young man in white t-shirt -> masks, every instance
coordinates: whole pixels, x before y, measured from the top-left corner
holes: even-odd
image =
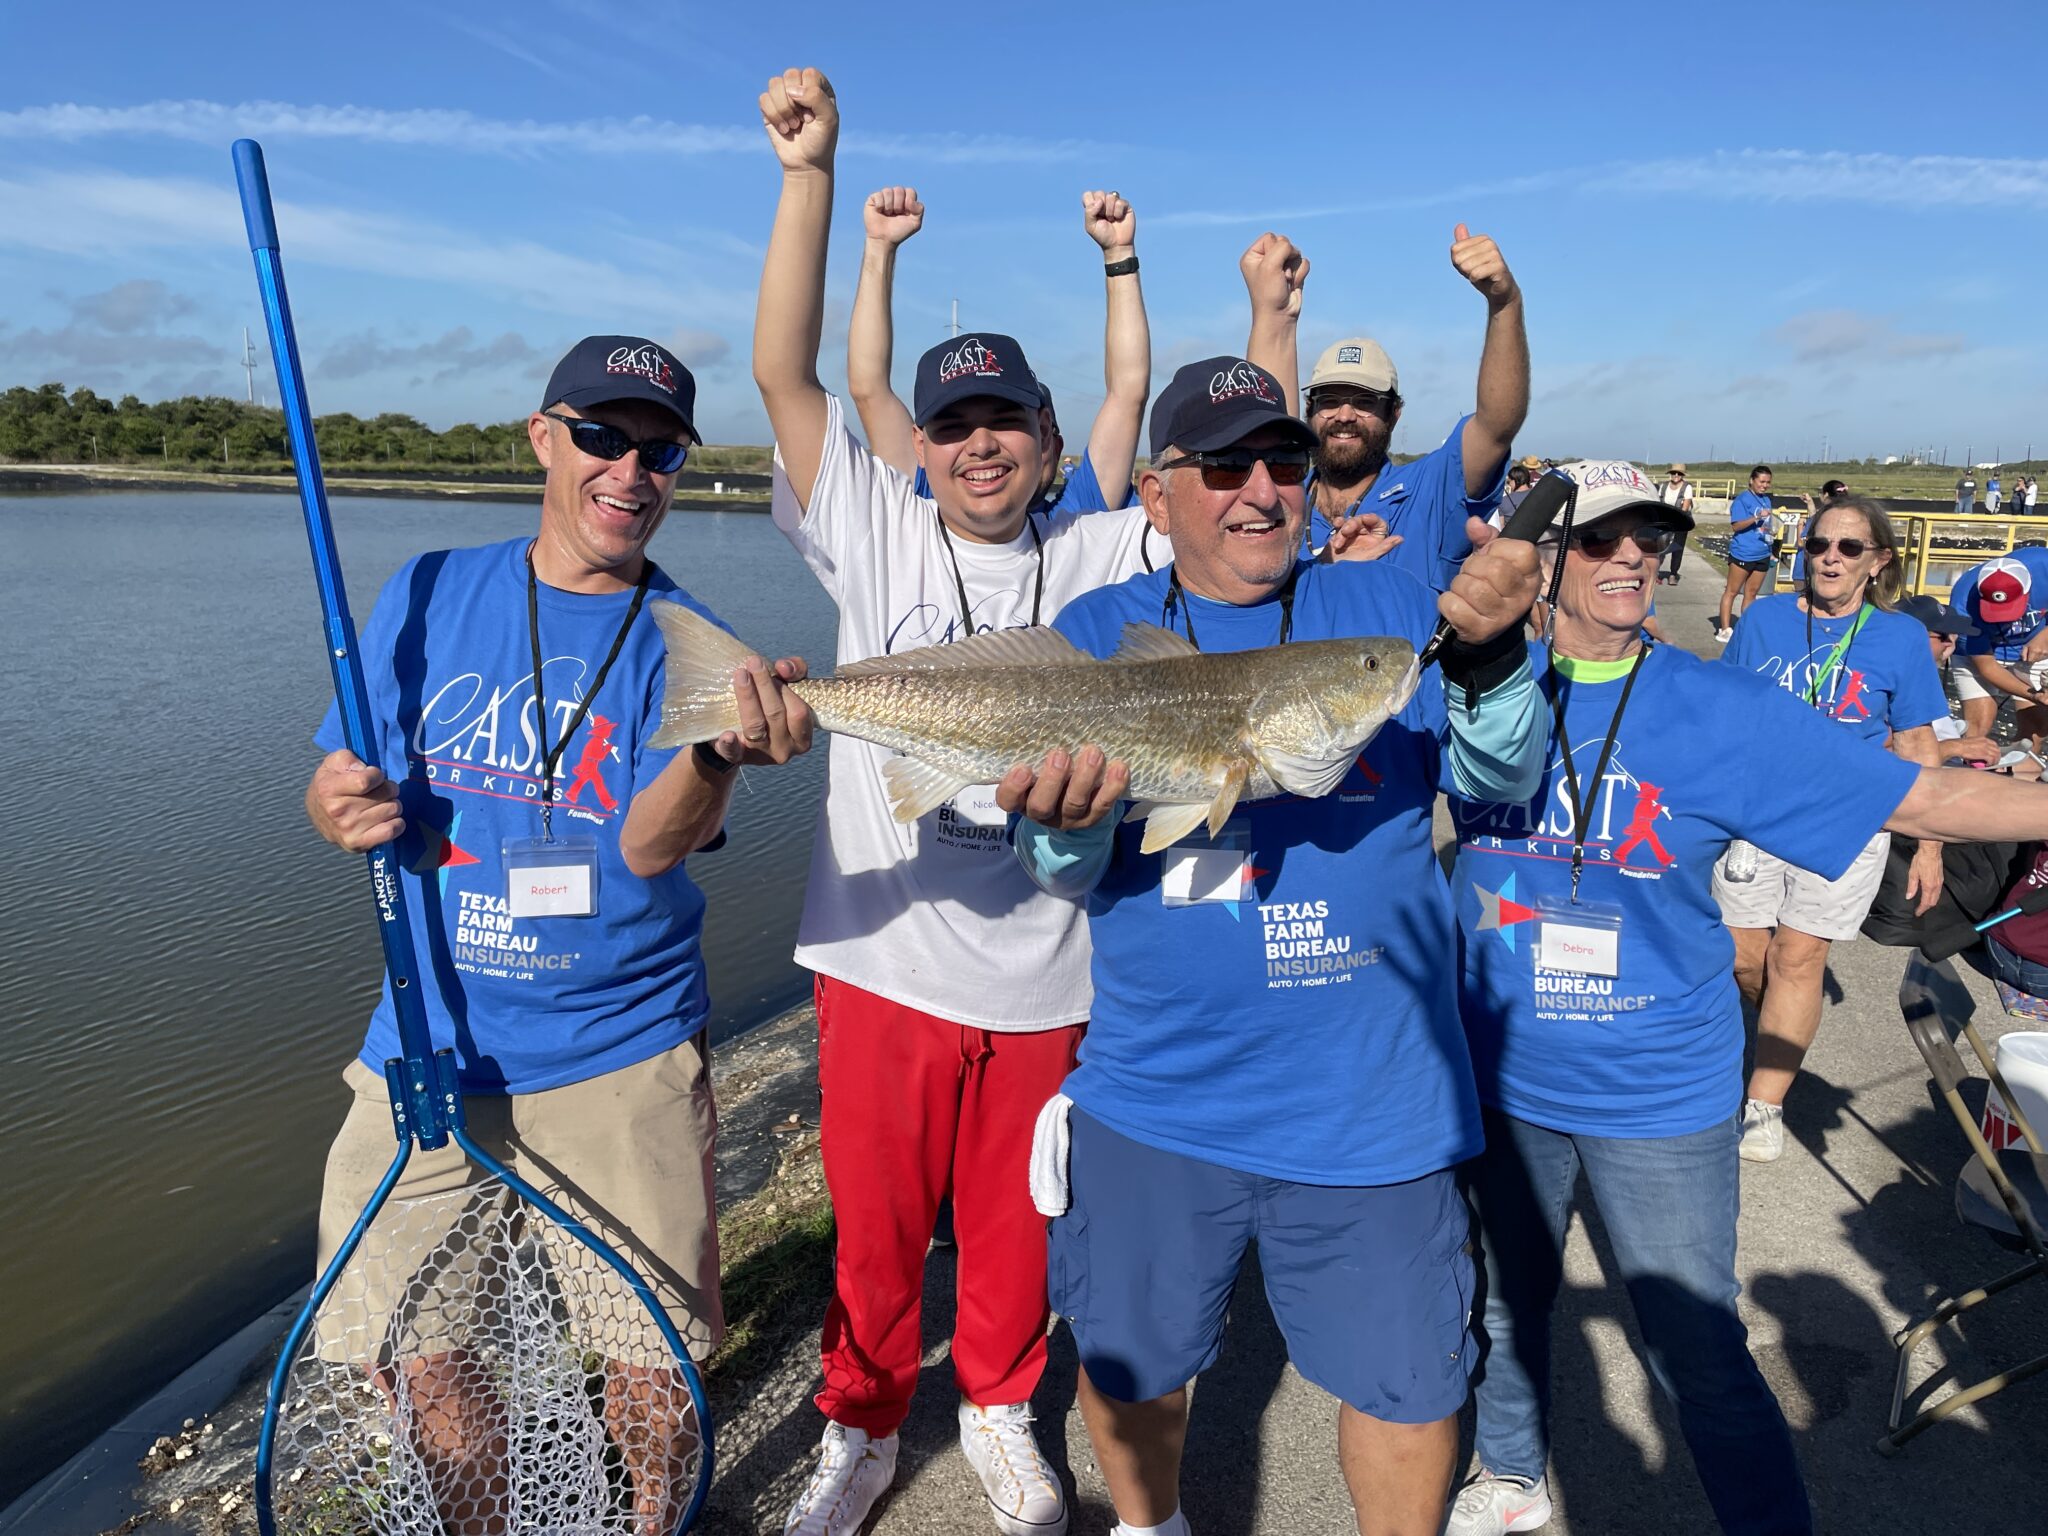
[[[1027,1171],[1034,1118],[1071,1069],[1092,998],[1085,920],[1076,906],[1040,894],[1011,856],[992,787],[969,789],[908,824],[894,819],[884,780],[886,749],[836,736],[795,958],[817,974],[823,1159],[838,1226],[834,1298],[824,1327],[821,1408],[829,1417],[816,1468],[784,1527],[803,1536],[851,1536],[893,1477],[898,1438],[922,1359],[919,1303],[927,1242],[939,1200],[951,1189],[958,1254],[958,1315],[952,1347],[963,1447],[982,1480],[999,1530],[1055,1536],[1067,1527],[1062,1491],[1032,1435],[1028,1402],[1046,1359],[1045,1224],[1030,1202]],[[857,442],[817,375],[838,112],[828,81],[811,69],[772,79],[759,104],[784,174],[757,310],[753,368],[778,445],[774,517],[840,608],[838,659],[842,663],[1049,620],[1076,595],[1150,567],[1141,508],[1049,522],[1030,514],[1053,433],[1032,372],[1013,339],[988,333],[955,337],[920,360],[913,404],[916,454],[935,491],[929,500]],[[1074,775],[1114,797],[1122,789],[1091,747],[1076,755]],[[1065,753],[1042,765],[1065,773]]]

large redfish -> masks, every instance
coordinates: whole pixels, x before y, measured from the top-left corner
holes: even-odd
[[[823,728],[897,750],[884,769],[895,816],[910,822],[974,785],[994,784],[1019,763],[1037,764],[1055,747],[1072,752],[1090,743],[1130,768],[1130,794],[1147,820],[1144,851],[1166,847],[1206,821],[1213,836],[1237,803],[1287,793],[1316,798],[1334,789],[1376,732],[1412,695],[1417,673],[1415,651],[1403,638],[1371,637],[1302,642],[1247,652],[1205,654],[1164,628],[1135,623],[1125,626],[1119,651],[1105,660],[1092,659],[1050,628],[1014,629],[855,663],[790,685]],[[668,642],[666,693],[655,747],[705,742],[740,726],[730,677],[751,653],[745,644],[681,605],[657,600],[648,605]]]

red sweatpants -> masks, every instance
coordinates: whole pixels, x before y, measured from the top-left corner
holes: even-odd
[[[951,1350],[956,1381],[965,1398],[986,1406],[1028,1401],[1046,1359],[1046,1222],[1032,1204],[1027,1174],[1035,1117],[1075,1065],[1083,1025],[1012,1035],[956,1024],[820,975],[816,981],[823,1164],[837,1224],[835,1292],[822,1333],[823,1388],[814,1401],[830,1419],[879,1437],[895,1432],[908,1412],[922,1357],[921,1298],[928,1245],[940,1199],[951,1189],[957,1250],[957,1319]]]

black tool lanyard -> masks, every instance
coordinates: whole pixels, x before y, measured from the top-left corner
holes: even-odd
[[[1634,684],[1652,646],[1646,640],[1630,668],[1591,777],[1592,800],[1583,797],[1566,722],[1563,677],[1557,672],[1554,652],[1550,658],[1555,738],[1562,744],[1564,769],[1573,817],[1573,839],[1571,851],[1571,903],[1577,905],[1586,836],[1594,803],[1597,799]]]
[[[1846,635],[1829,657],[1828,664],[1820,676],[1810,679],[1806,701],[1817,709],[1824,709],[1820,695],[1838,668],[1845,669],[1850,651],[1871,610],[1871,605],[1866,601],[1861,603]],[[1806,655],[1810,666],[1814,648],[1813,635],[1813,595],[1809,584],[1805,598]]]
[[[1188,642],[1199,652],[1200,647],[1192,619],[1192,605],[1179,579],[1177,568],[1170,568],[1167,595],[1162,606],[1161,626],[1171,628],[1173,614],[1178,610]],[[1291,637],[1294,598],[1303,563],[1297,559],[1278,595],[1281,611],[1278,645],[1285,645]]]
[[[972,638],[976,632],[964,579],[954,546],[942,516],[935,509],[935,519],[954,574],[961,615],[961,639]],[[1042,537],[1028,512],[1024,527],[1030,533],[1036,557],[1036,569],[1031,620],[1033,628],[1041,624],[1045,561]]]
[[[643,557],[641,574],[626,614],[605,659],[558,742],[549,746],[548,707],[542,679],[542,654],[538,628],[538,582],[533,563],[532,544],[525,553],[528,572],[528,610],[534,696],[538,715],[539,744],[542,756],[541,781],[541,813],[543,841],[552,841],[550,824],[554,774],[561,755],[588,712],[616,660],[645,598],[653,565]]]

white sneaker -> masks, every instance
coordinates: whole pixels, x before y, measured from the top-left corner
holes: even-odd
[[[968,1461],[981,1480],[996,1527],[1007,1536],[1064,1536],[1068,1521],[1061,1484],[1039,1448],[1032,1429],[1032,1416],[1027,1403],[982,1408],[963,1400],[959,1410],[961,1445]]]
[[[1718,628],[1715,633],[1716,642],[1724,645],[1732,641],[1732,628]]]
[[[829,1421],[819,1446],[818,1462],[806,1486],[793,1505],[783,1527],[784,1536],[854,1536],[894,1479],[899,1445],[898,1435],[872,1439],[866,1432]]]
[[[1502,1536],[1506,1533],[1535,1531],[1552,1518],[1552,1505],[1547,1492],[1547,1479],[1540,1478],[1532,1485],[1518,1478],[1501,1478],[1483,1470],[1456,1493],[1444,1530],[1445,1536]]]
[[[1783,1107],[1747,1098],[1743,1109],[1739,1154],[1743,1160],[1765,1163],[1778,1161],[1784,1149]]]

